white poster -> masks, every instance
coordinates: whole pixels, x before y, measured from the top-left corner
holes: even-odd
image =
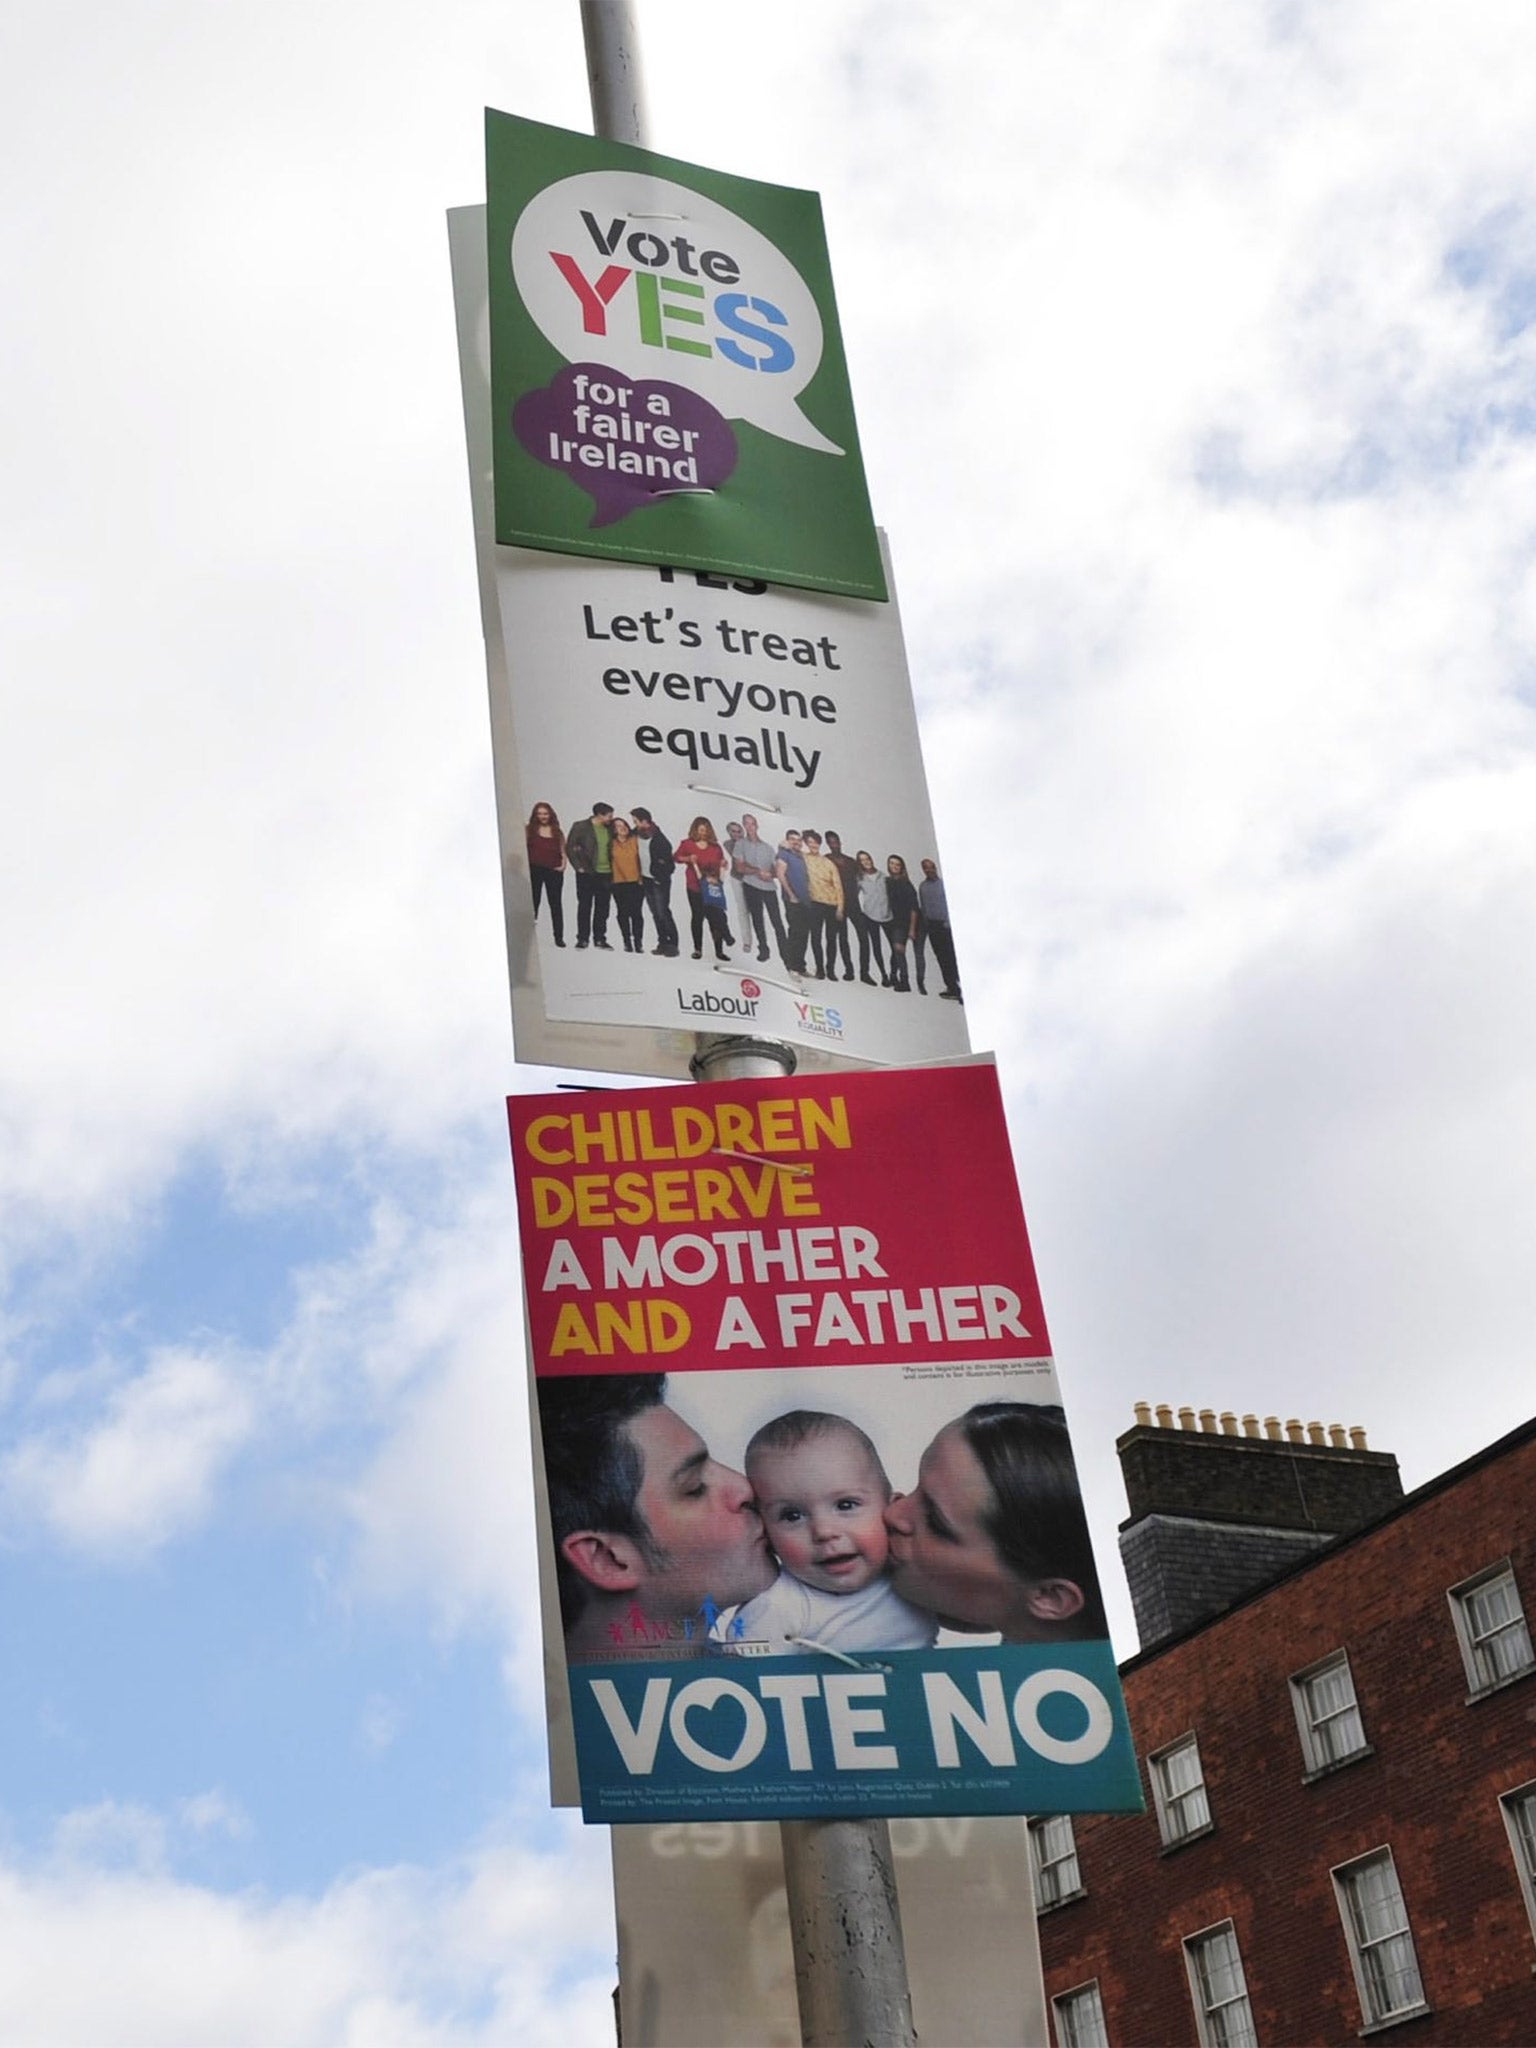
[[[880,1064],[914,1064],[967,1050],[960,986],[895,606],[528,550],[497,550],[496,573],[524,830],[523,860],[547,1015],[579,1023],[753,1032]]]
[[[671,1076],[685,1074],[696,1032],[759,1034],[793,1044],[804,1072],[845,1063],[912,1064],[964,1055],[963,946],[957,951],[925,784],[897,607],[700,573],[496,546],[488,496],[490,403],[484,343],[484,253],[473,209],[450,217],[489,675],[517,1050],[520,1059]]]
[[[620,1955],[622,2040],[639,2048],[797,2048],[801,2040],[779,1830],[770,1822],[746,1821],[612,1829]],[[1020,1818],[893,1819],[890,1833],[916,2033],[923,2042],[981,2048],[1049,2048],[1024,1820]]]

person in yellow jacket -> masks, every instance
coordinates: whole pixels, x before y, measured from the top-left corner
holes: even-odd
[[[814,975],[819,978],[834,978],[835,972],[837,933],[847,916],[842,879],[835,861],[822,851],[822,836],[812,829],[803,833],[803,849],[811,914],[810,941]]]

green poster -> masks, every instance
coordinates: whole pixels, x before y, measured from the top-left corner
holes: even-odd
[[[884,601],[887,593],[861,459],[817,194],[719,174],[639,149],[487,111],[487,214],[497,542],[703,570]]]

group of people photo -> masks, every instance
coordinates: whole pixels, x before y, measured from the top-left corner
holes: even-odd
[[[1059,1406],[1003,1400],[982,1401],[940,1427],[921,1455],[908,1492],[895,1492],[878,1447],[862,1427],[840,1414],[799,1408],[774,1416],[750,1435],[739,1471],[716,1460],[703,1437],[670,1402],[662,1373],[540,1378],[538,1392],[567,1657],[573,1662],[704,1654],[793,1654],[822,1648],[836,1655],[929,1647],[942,1629],[1024,1643],[1103,1638],[1107,1628],[1063,1412]]]
[[[602,801],[566,829],[549,803],[534,803],[525,832],[535,923],[544,909],[554,946],[565,947],[565,877],[574,876],[576,949],[612,950],[610,919],[616,924],[623,952],[677,958],[683,948],[671,901],[674,876],[683,870],[692,960],[701,960],[707,940],[716,960],[778,957],[788,972],[803,979],[858,981],[900,992],[926,993],[930,950],[942,999],[963,1002],[944,882],[933,858],[922,858],[915,883],[901,854],[888,854],[881,866],[867,849],[849,853],[836,830],[783,829],[775,842],[762,837],[758,818],[749,812],[725,824],[723,841],[706,815],[693,818],[685,838],[673,843],[646,806],[632,806],[627,817]],[[645,946],[648,916],[653,942]]]

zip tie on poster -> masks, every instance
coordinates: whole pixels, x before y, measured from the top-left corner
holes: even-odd
[[[783,807],[772,799],[714,785],[701,784],[691,780],[684,786],[697,793],[724,797],[743,804],[754,816],[762,810],[783,816]]]
[[[738,979],[750,978],[766,986],[778,989],[792,997],[798,997],[805,993],[806,981],[788,981],[759,971],[758,963],[748,961],[734,962],[716,961],[713,966],[714,973]]]
[[[793,1177],[810,1177],[814,1170],[810,1165],[789,1163],[756,1154],[747,1154],[714,1147],[708,1155],[742,1163],[768,1167]]]
[[[867,1672],[891,1673],[895,1668],[886,1663],[871,1659],[861,1659],[832,1647],[809,1639],[794,1637],[785,1637],[786,1641],[801,1649],[827,1656],[856,1671]]]

